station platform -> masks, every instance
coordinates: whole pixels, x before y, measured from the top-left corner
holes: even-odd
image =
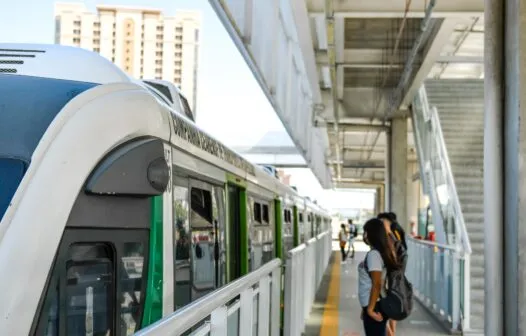
[[[355,258],[342,263],[338,243],[333,241],[333,252],[328,266],[316,295],[311,314],[306,322],[305,335],[310,336],[318,335],[323,336],[359,336],[364,335],[362,321],[360,317],[360,307],[357,296],[357,264],[362,261],[368,248],[363,242],[358,241],[355,245],[356,251]],[[440,335],[446,335],[450,334],[415,300],[413,312],[409,318],[398,323],[396,334],[405,336]]]

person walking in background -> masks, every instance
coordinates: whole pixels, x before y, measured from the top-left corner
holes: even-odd
[[[342,257],[342,262],[345,262],[346,256],[345,248],[347,241],[347,231],[344,224],[342,222],[341,227],[339,234],[339,240]]]
[[[349,245],[347,251],[347,255],[349,255],[349,253],[351,250],[352,248],[352,252],[350,256],[351,259],[354,259],[355,251],[354,244],[354,240],[356,237],[358,233],[358,231],[356,225],[354,224],[352,219],[348,219],[349,233],[349,239],[348,243]]]

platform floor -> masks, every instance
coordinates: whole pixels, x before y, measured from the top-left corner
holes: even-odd
[[[335,250],[331,257],[331,261],[325,273],[310,316],[308,320],[305,332],[305,336],[358,336],[365,335],[360,317],[360,307],[357,296],[357,265],[363,259],[368,248],[364,243],[360,242],[355,243],[356,254],[354,259],[341,264],[341,256],[337,242],[335,242],[333,250]],[[396,335],[402,336],[449,335],[419,303],[415,302],[414,310],[408,319],[398,323]]]

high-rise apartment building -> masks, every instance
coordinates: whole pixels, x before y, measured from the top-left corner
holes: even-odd
[[[181,89],[195,115],[199,42],[199,34],[201,23],[201,17],[199,12],[191,11],[178,11],[174,17],[163,16],[161,10],[133,7],[98,5],[96,13],[89,11],[83,3],[56,3],[55,8],[55,43],[79,47],[97,52],[113,62],[133,77],[148,79],[162,79],[172,82]]]

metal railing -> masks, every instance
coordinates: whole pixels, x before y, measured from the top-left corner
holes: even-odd
[[[307,243],[290,250],[287,254],[285,269],[285,296],[284,335],[291,336],[297,336],[301,335],[305,327],[305,322],[309,315],[314,301],[316,292],[321,282],[325,270],[328,264],[332,248],[332,239],[330,231],[326,231],[315,238],[310,239]]]
[[[427,241],[417,240],[410,238],[407,241],[409,259],[408,257],[407,277],[412,282],[416,297],[434,314],[452,330],[460,330],[462,318],[464,316],[463,305],[465,299],[464,293],[470,289],[465,287],[461,274],[469,262],[469,254],[462,255],[456,251],[455,247]]]
[[[253,334],[279,336],[280,332],[281,259],[275,259],[255,271],[209,294],[152,325],[138,332],[136,336],[177,336],[187,333],[192,336],[211,335],[215,336],[238,335],[243,336]]]
[[[418,153],[421,166],[424,170],[422,175],[428,174],[433,176],[433,186],[428,180],[427,192],[431,194],[430,197],[439,202],[434,202],[433,210],[440,213],[441,223],[448,236],[446,240],[449,244],[458,245],[461,250],[466,253],[471,253],[471,247],[453,176],[453,175],[436,107],[430,108],[427,98],[425,87],[422,86],[414,100],[412,112],[414,130]]]
[[[430,197],[435,225],[435,229],[443,230],[443,238],[447,245],[424,241],[410,239],[408,243],[410,250],[409,254],[408,275],[413,283],[419,299],[433,312],[448,321],[452,330],[469,329],[470,321],[470,257],[472,250],[458,196],[437,110],[434,106],[430,109],[425,88],[423,85],[413,102],[412,115],[414,137],[420,165],[422,182],[425,186],[425,191]]]
[[[204,336],[249,335],[280,336],[282,288],[284,289],[285,335],[300,335],[310,311],[317,290],[329,261],[332,248],[331,231],[327,230],[316,237],[288,252],[285,269],[285,283],[282,287],[282,264],[281,259],[275,259],[243,277],[209,294],[140,331],[135,335],[142,336],[177,336],[181,335]]]

